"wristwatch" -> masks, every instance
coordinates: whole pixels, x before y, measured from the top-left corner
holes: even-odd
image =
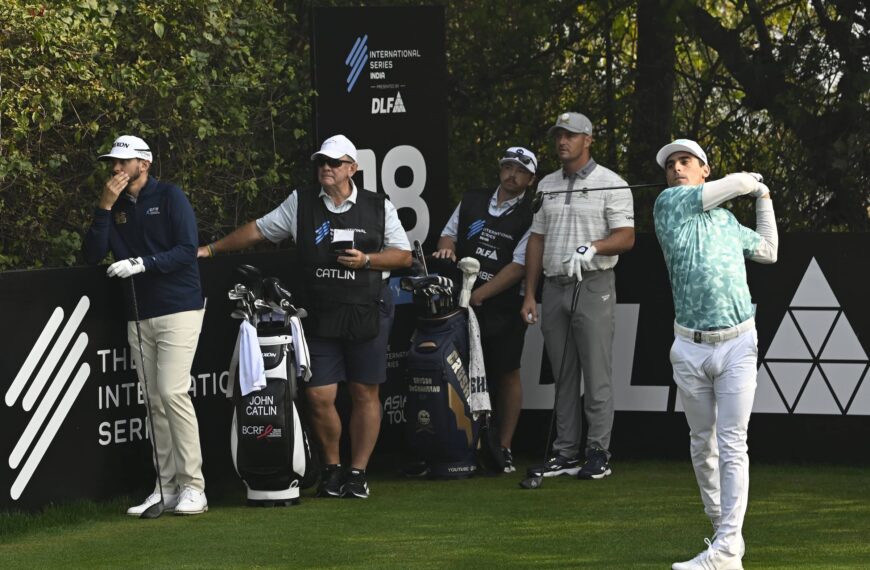
[[[370,256],[366,254],[365,257],[365,261],[363,267],[363,268],[367,269],[371,269],[371,261]]]

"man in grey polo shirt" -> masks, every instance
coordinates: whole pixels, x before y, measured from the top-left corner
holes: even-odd
[[[542,307],[542,331],[556,384],[556,435],[553,445],[553,455],[543,467],[543,476],[575,475],[582,479],[601,479],[611,474],[609,447],[613,420],[612,357],[616,304],[614,267],[620,254],[630,250],[634,243],[633,199],[629,189],[608,191],[563,193],[545,196],[541,209],[534,215],[526,255],[525,299],[520,313],[531,324],[537,323],[538,316],[535,294],[542,269],[545,276]],[[590,154],[593,128],[589,119],[580,113],[567,112],[559,115],[555,125],[549,129],[562,168],[544,177],[537,188],[540,193],[624,185],[625,181],[612,171],[595,163]],[[584,457],[580,457],[581,431],[581,372],[585,383],[583,412],[586,416],[588,431]],[[559,376],[565,347],[564,368]],[[576,310],[571,311],[576,294]],[[569,333],[571,342],[566,344]]]

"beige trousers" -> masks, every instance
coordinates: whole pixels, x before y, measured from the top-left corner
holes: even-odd
[[[140,383],[143,381],[142,370],[146,373],[153,417],[154,429],[151,439],[157,451],[161,481],[165,493],[172,494],[187,486],[203,492],[205,487],[202,472],[202,459],[196,415],[188,392],[191,384],[190,372],[198,341],[204,315],[204,309],[177,313],[143,320],[140,324],[145,367],[141,365],[138,339],[135,320],[128,322],[128,338]]]

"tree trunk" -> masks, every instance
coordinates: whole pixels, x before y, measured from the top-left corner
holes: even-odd
[[[630,128],[627,179],[631,184],[663,181],[663,171],[655,162],[655,154],[660,147],[669,142],[671,137],[676,60],[675,47],[675,29],[676,13],[668,7],[673,3],[666,0],[639,0],[637,11],[637,27],[638,33],[636,75],[632,122]],[[652,231],[652,208],[656,194],[648,192],[635,193],[635,216],[637,228],[644,231]]]

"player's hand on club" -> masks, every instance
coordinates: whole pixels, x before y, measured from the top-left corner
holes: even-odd
[[[765,184],[761,182],[757,182],[755,189],[749,194],[756,198],[760,198],[769,197],[769,189]]]
[[[197,258],[202,258],[211,256],[207,246],[199,246],[197,249]]]
[[[562,262],[566,267],[568,277],[576,277],[579,281],[582,277],[582,268],[584,263],[588,265],[597,252],[597,248],[589,242],[580,246],[570,254],[563,258]]]
[[[764,178],[763,177],[760,173],[750,172],[745,172],[744,170],[744,173],[749,175],[753,177],[758,183],[762,183],[764,182]]]
[[[105,184],[103,191],[99,200],[99,206],[101,209],[110,210],[116,201],[120,194],[127,186],[129,182],[129,175],[124,172],[119,172],[111,177]]]
[[[116,262],[110,265],[107,270],[107,276],[112,277],[128,278],[134,275],[145,271],[145,267],[142,258],[130,258]]]
[[[455,251],[451,249],[447,248],[436,250],[432,255],[433,258],[442,259],[447,259],[453,262],[456,262],[456,258]]]

